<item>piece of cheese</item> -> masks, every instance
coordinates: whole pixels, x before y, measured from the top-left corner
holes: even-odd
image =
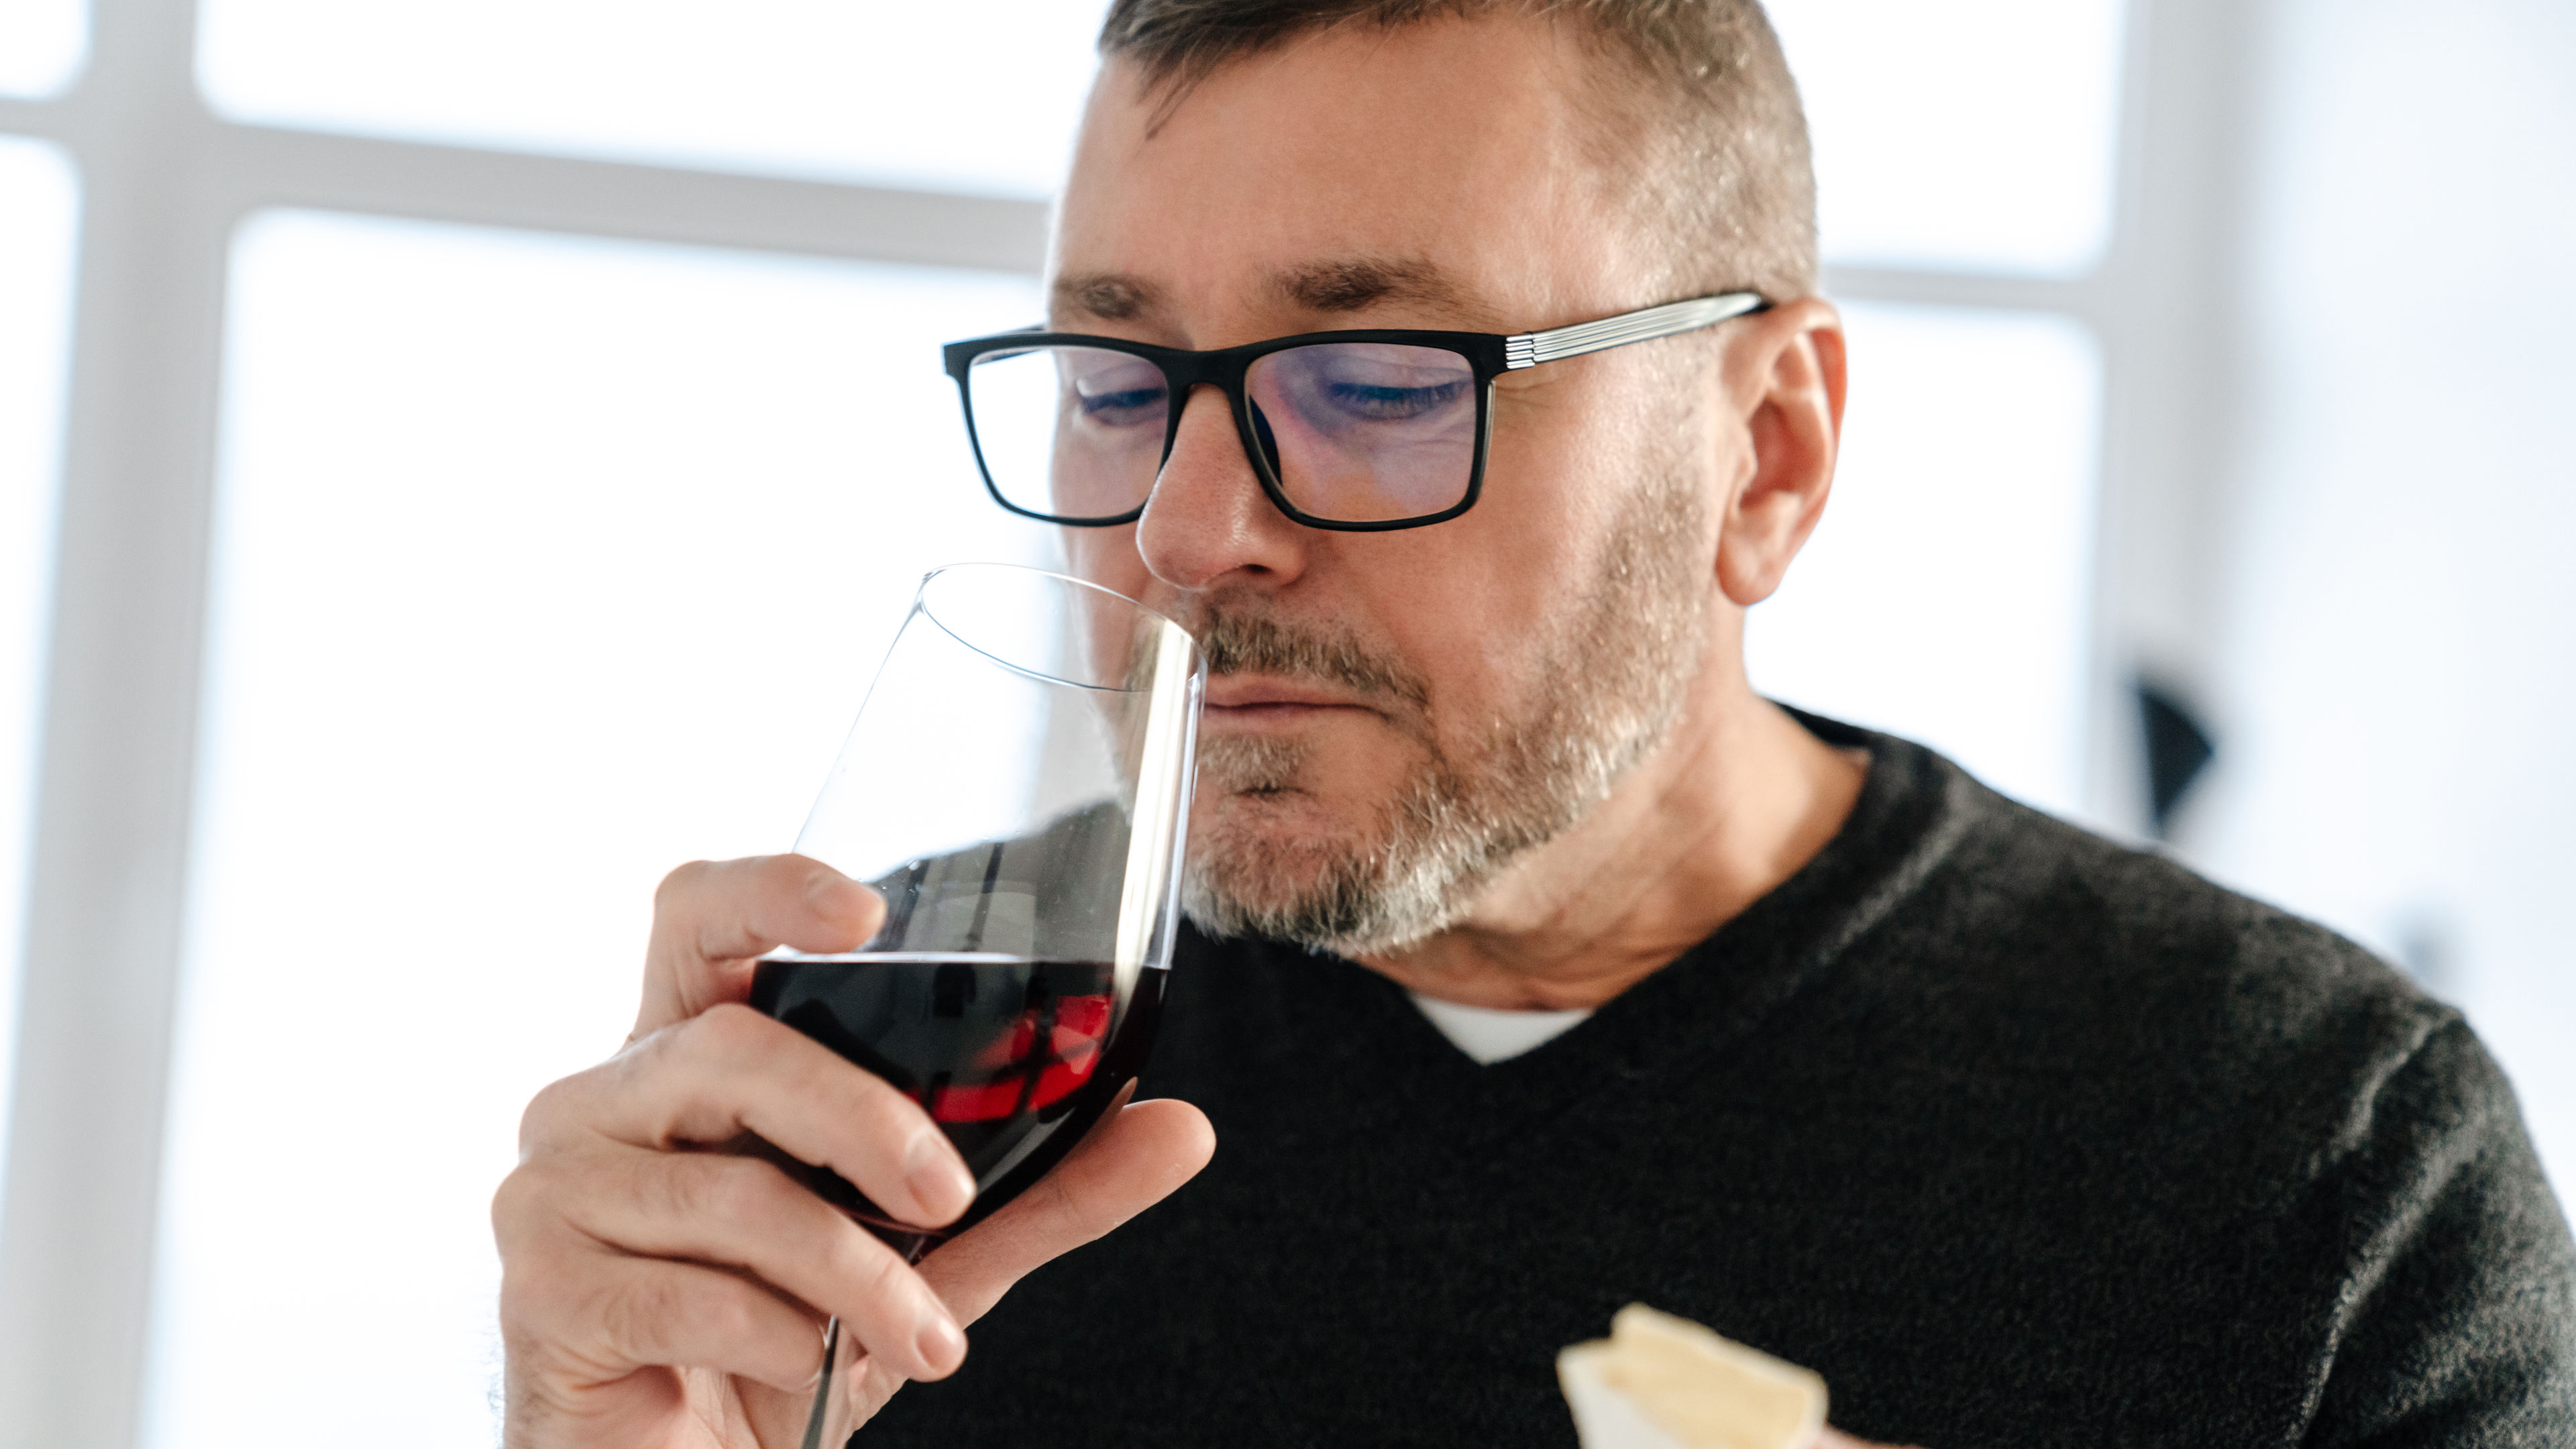
[[[1729,1340],[1693,1322],[1632,1303],[1614,1317],[1611,1338],[1571,1346],[1559,1354],[1557,1371],[1585,1449],[1806,1449],[1824,1423],[1827,1388],[1819,1375]]]

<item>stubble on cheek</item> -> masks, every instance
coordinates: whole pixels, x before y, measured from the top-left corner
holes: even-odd
[[[1374,716],[1370,727],[1353,720],[1285,736],[1202,733],[1185,884],[1190,911],[1203,927],[1225,934],[1276,932],[1303,939],[1348,910],[1385,864],[1395,805],[1414,754],[1436,755],[1426,711],[1427,683],[1398,663],[1391,652],[1344,627],[1291,624],[1272,616],[1257,598],[1211,599],[1190,621],[1207,654],[1212,675],[1243,673],[1324,684],[1357,701]]]
[[[1347,955],[1398,950],[1452,925],[1499,870],[1578,821],[1666,738],[1696,677],[1707,630],[1708,546],[1695,476],[1682,457],[1649,452],[1580,585],[1521,648],[1514,689],[1491,701],[1484,729],[1467,738],[1454,717],[1445,740],[1429,682],[1396,654],[1338,629],[1295,629],[1247,608],[1213,609],[1197,622],[1215,674],[1233,670],[1330,681],[1366,700],[1388,734],[1204,738],[1184,893],[1189,915],[1213,935],[1261,935]]]

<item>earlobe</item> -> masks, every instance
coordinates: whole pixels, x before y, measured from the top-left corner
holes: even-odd
[[[1717,576],[1721,589],[1737,606],[1748,607],[1773,593],[1823,513],[1837,459],[1845,386],[1843,339],[1838,315],[1830,304],[1813,297],[1786,304],[1749,320],[1729,358],[1730,391],[1743,418],[1750,459],[1730,497],[1719,541]]]

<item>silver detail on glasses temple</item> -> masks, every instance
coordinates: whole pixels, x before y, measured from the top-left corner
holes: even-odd
[[[1505,368],[1510,370],[1695,330],[1761,309],[1766,303],[1758,293],[1737,292],[1660,305],[1591,322],[1505,338]]]

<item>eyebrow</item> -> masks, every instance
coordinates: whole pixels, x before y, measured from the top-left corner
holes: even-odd
[[[1160,308],[1162,301],[1161,289],[1136,276],[1120,273],[1091,273],[1062,275],[1052,284],[1053,298],[1057,310],[1077,312],[1108,321],[1128,321]]]
[[[1486,308],[1474,305],[1438,267],[1418,259],[1361,257],[1322,261],[1274,271],[1262,280],[1262,288],[1276,301],[1309,313],[1349,314],[1387,303],[1414,304],[1462,316],[1471,322],[1488,320]],[[1051,286],[1056,311],[1111,321],[1132,321],[1163,309],[1165,292],[1149,280],[1127,272],[1063,274]]]
[[[1282,301],[1309,311],[1327,313],[1355,312],[1384,303],[1417,303],[1454,311],[1460,302],[1459,291],[1437,267],[1418,259],[1354,258],[1316,263],[1275,272],[1269,279],[1270,290]]]

